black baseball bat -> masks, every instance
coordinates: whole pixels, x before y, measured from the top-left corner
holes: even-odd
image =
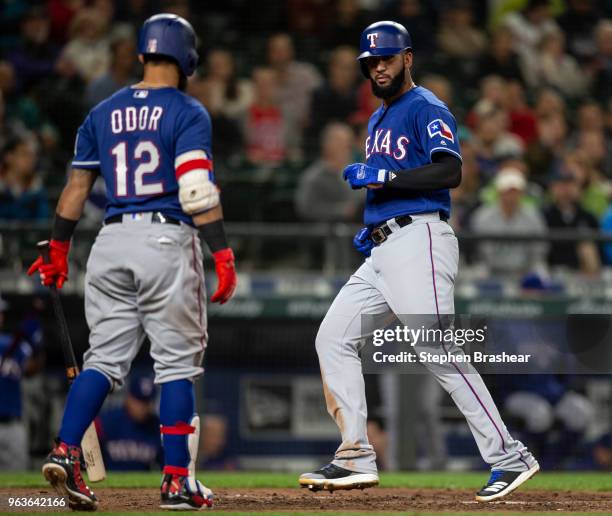
[[[63,309],[58,291],[54,283],[49,287],[55,318],[59,329],[60,339],[66,370],[66,375],[70,383],[75,379],[79,371],[70,336],[67,321]],[[45,240],[37,243],[37,247],[41,254],[44,263],[50,263],[49,250],[49,241]]]

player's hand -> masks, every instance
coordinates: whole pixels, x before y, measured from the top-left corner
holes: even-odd
[[[370,185],[383,185],[388,179],[389,174],[387,170],[369,166],[363,163],[355,163],[346,167],[343,172],[343,178],[350,183],[351,188],[356,189],[367,187]]]
[[[38,271],[43,285],[48,286],[54,285],[60,290],[68,277],[68,255],[70,247],[70,241],[65,241],[51,240],[49,244],[49,262],[45,263],[42,256],[39,256],[26,272],[31,275]]]
[[[234,255],[232,249],[226,248],[213,253],[218,283],[217,290],[211,297],[211,302],[217,302],[224,305],[232,296],[236,288],[237,280]]]
[[[369,257],[374,246],[374,243],[370,237],[371,231],[368,227],[364,227],[357,232],[353,239],[353,244],[356,249],[365,256]]]

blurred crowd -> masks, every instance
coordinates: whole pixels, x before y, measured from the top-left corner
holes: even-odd
[[[226,218],[233,220],[357,222],[360,218],[363,193],[349,191],[340,178],[345,164],[361,160],[368,117],[378,104],[356,62],[359,34],[372,20],[391,19],[406,25],[414,41],[414,79],[431,90],[448,105],[458,121],[464,161],[462,185],[452,192],[454,229],[509,234],[546,233],[547,229],[612,229],[612,145],[612,22],[609,2],[593,0],[492,0],[483,3],[466,0],[268,0],[258,3],[236,0],[209,5],[187,0],[56,0],[38,1],[15,0],[2,5],[0,43],[0,219],[25,221],[48,220],[63,182],[73,149],[75,131],[89,109],[118,89],[137,81],[140,71],[136,56],[136,35],[141,22],[154,12],[174,12],[191,20],[200,38],[201,64],[186,90],[203,103],[213,117],[215,170],[224,190]],[[585,242],[556,244],[491,242],[478,245],[466,255],[492,273],[524,274],[559,266],[593,275],[612,260],[612,247]],[[101,220],[104,192],[96,190],[88,209],[91,220]]]

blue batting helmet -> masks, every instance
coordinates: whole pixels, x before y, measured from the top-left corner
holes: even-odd
[[[412,43],[410,35],[406,28],[401,24],[391,21],[380,21],[370,25],[362,32],[360,40],[360,54],[358,58],[360,62],[362,71],[368,79],[369,75],[364,59],[373,56],[385,56],[398,54],[406,50],[412,50]]]
[[[173,14],[158,14],[147,19],[142,26],[139,39],[138,52],[142,54],[163,55],[174,59],[177,63],[185,76],[191,76],[194,72],[198,62],[198,54],[196,48],[196,34],[191,24],[181,17]]]

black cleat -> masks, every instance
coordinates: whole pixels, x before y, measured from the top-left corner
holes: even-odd
[[[305,473],[300,476],[299,482],[302,487],[306,487],[313,491],[326,490],[330,491],[339,490],[362,489],[378,485],[379,479],[377,473],[365,473],[353,472],[330,463],[311,473]]]
[[[484,487],[476,493],[475,499],[480,502],[488,502],[499,499],[509,494],[535,475],[540,469],[539,464],[536,462],[529,470],[520,472],[497,470],[492,471],[490,479]]]

